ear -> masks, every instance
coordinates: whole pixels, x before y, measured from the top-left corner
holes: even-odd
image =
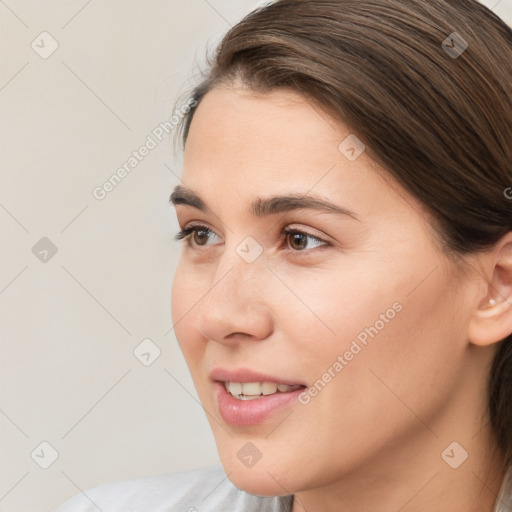
[[[485,292],[479,298],[479,302],[471,317],[469,325],[469,342],[479,346],[487,346],[505,339],[512,333],[512,231],[503,236],[491,252],[484,255],[481,262],[486,275],[481,277],[486,280]]]

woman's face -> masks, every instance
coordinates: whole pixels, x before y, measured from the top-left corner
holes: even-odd
[[[184,243],[172,290],[172,315],[177,337],[213,431],[224,469],[236,486],[258,495],[281,495],[327,484],[359,469],[394,463],[396,467],[419,462],[440,461],[441,451],[464,434],[460,422],[453,421],[451,405],[476,389],[467,376],[467,309],[472,293],[455,277],[433,238],[421,205],[368,158],[368,154],[345,126],[336,122],[290,90],[257,95],[235,88],[211,90],[200,104],[192,123],[185,151],[182,184],[204,202],[204,207],[180,192],[176,207],[180,228],[197,227]],[[268,382],[263,386],[245,385],[246,394],[272,393],[249,401],[232,397],[223,384],[231,380],[233,394],[244,392],[241,383]],[[305,205],[297,209],[308,197],[333,204],[340,210]],[[274,392],[278,383],[304,386],[297,390]],[[296,198],[268,202],[279,195]]]

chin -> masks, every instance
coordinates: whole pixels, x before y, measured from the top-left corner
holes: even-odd
[[[251,467],[245,466],[239,459],[236,453],[230,453],[229,455],[221,456],[221,462],[225,472],[231,482],[238,488],[248,493],[263,497],[276,496],[285,496],[292,493],[293,483],[288,480],[289,472],[285,471],[282,467],[277,466],[271,461],[265,461],[263,457]]]
[[[284,490],[282,485],[278,485],[281,480],[278,475],[275,481],[268,473],[261,474],[261,472],[255,473],[253,468],[244,471],[239,469],[229,474],[229,479],[237,488],[254,495],[263,497],[284,496],[290,493]],[[229,470],[226,470],[226,474],[228,474]]]

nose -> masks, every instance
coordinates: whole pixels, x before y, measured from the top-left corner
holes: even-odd
[[[235,254],[226,265],[218,266],[208,291],[198,305],[196,320],[196,327],[206,339],[218,342],[227,345],[232,345],[244,340],[250,340],[254,341],[263,340],[270,336],[273,331],[273,317],[266,301],[269,291],[268,282],[270,275],[263,262],[249,264],[242,260]]]

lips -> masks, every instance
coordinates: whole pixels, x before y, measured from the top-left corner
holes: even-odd
[[[251,426],[263,422],[288,406],[292,406],[298,402],[298,396],[303,390],[306,385],[289,378],[279,377],[247,369],[225,370],[227,369],[216,368],[211,372],[210,377],[214,382],[215,398],[220,414],[226,423],[235,426]],[[247,383],[252,393],[254,385],[261,383],[278,385],[282,388],[289,387],[291,390],[267,395],[251,396],[245,396],[241,395],[236,398],[226,389],[230,387],[230,383],[237,383],[237,387],[241,385],[242,390]]]

